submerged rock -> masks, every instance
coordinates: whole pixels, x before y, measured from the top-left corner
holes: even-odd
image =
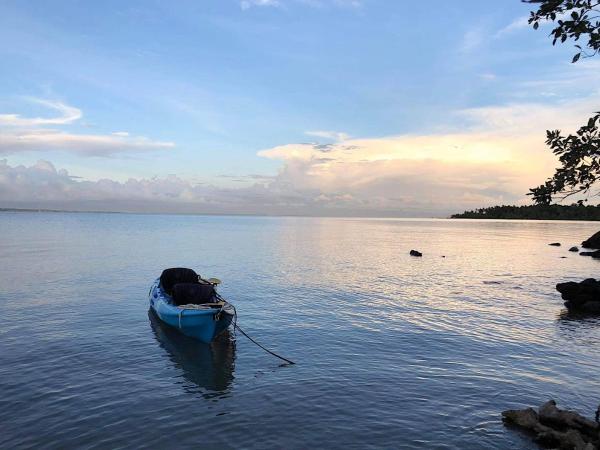
[[[572,252],[578,252],[579,250],[577,246],[574,246],[570,248],[569,251]]]
[[[550,400],[539,407],[537,412],[532,408],[521,410],[509,410],[502,412],[502,418],[504,423],[522,428],[535,434],[535,441],[542,446],[563,449],[590,450],[598,449],[600,443],[599,424],[572,411],[558,409],[554,400]]]
[[[411,250],[410,253],[411,256],[420,257],[422,257],[422,253],[416,250]]]
[[[548,244],[550,246],[561,246],[561,243],[557,242]]]
[[[582,246],[586,248],[599,249],[600,249],[600,231],[599,231],[586,240],[582,242]]]

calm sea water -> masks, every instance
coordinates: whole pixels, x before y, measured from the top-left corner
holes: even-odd
[[[562,405],[591,415],[600,401],[600,320],[566,315],[554,283],[599,275],[600,262],[566,251],[600,228],[595,223],[220,217],[104,214],[2,213],[0,217],[0,448],[343,448],[532,448],[528,437],[504,428],[499,417],[503,409],[536,405],[552,397]],[[239,335],[227,337],[209,346],[192,341],[161,325],[148,312],[147,289],[163,268],[188,265],[203,275],[224,279],[220,292],[237,306],[240,326],[264,344],[298,363],[286,367]],[[412,247],[425,253],[421,260],[407,255]],[[564,244],[559,248],[546,245],[554,240]]]

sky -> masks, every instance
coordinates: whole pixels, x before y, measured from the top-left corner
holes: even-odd
[[[527,191],[551,176],[558,162],[544,144],[546,128],[574,132],[600,106],[600,64],[589,58],[572,65],[573,43],[552,47],[548,25],[535,31],[526,24],[531,6],[518,0],[474,1],[324,0],[81,1],[20,1],[0,0],[0,207],[187,213],[401,217],[444,217],[463,210],[499,204],[528,204]]]

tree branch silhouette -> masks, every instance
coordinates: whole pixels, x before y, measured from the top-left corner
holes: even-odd
[[[600,112],[596,112],[576,133],[563,136],[560,130],[548,130],[546,143],[555,155],[559,157],[561,167],[557,168],[553,176],[540,186],[530,189],[528,195],[532,196],[535,203],[542,204],[549,204],[555,199],[561,201],[575,194],[586,194],[586,197],[577,202],[582,203],[588,200],[590,191],[595,183],[600,179]],[[542,23],[551,22],[556,25],[549,34],[553,45],[571,40],[579,43],[574,46],[577,50],[572,59],[572,64],[583,58],[588,58],[598,55],[600,51],[600,1],[592,0],[521,0],[525,3],[540,5],[536,11],[532,11],[528,22],[536,31]]]

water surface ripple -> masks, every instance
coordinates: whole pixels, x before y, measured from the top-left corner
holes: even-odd
[[[536,405],[552,397],[564,405],[591,415],[600,400],[598,391],[600,320],[566,314],[554,283],[596,276],[600,262],[566,251],[600,228],[595,223],[171,216],[111,214],[0,213],[0,306],[3,312],[0,334],[0,448],[311,448],[532,448],[528,438],[503,427],[498,417],[502,409]],[[236,304],[242,327],[266,345],[299,363],[285,367],[240,336],[231,336],[209,345],[198,343],[161,324],[148,310],[146,294],[154,277],[168,266],[190,266],[203,275],[223,278],[222,294]],[[409,257],[409,249],[422,250],[424,258]],[[564,243],[561,248],[547,246],[554,240]]]

